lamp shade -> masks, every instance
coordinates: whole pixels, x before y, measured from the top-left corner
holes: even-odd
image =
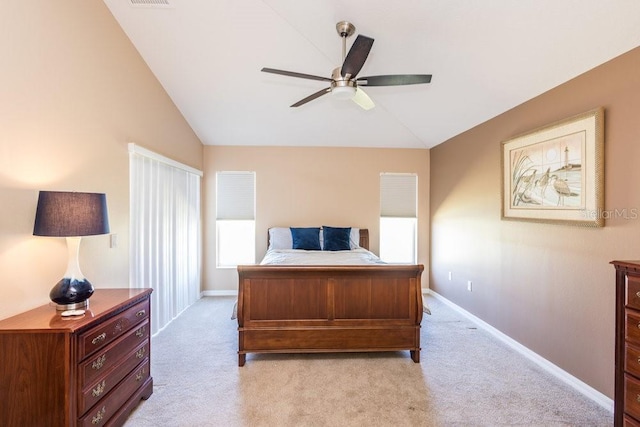
[[[110,233],[106,200],[106,194],[100,193],[62,192],[52,191],[40,191],[36,212],[33,234],[39,236],[67,237],[106,234]]]

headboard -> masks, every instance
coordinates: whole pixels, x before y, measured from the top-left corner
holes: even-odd
[[[368,229],[360,229],[359,231],[360,237],[359,246],[365,249],[369,250],[369,234]]]
[[[359,231],[359,246],[365,249],[369,250],[369,233],[368,229],[364,228],[360,228]],[[270,243],[270,236],[268,231],[267,233],[267,247],[269,247]]]

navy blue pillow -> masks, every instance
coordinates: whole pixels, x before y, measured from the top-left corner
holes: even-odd
[[[350,250],[350,239],[351,227],[343,228],[323,226],[323,236],[324,250],[329,251],[333,251]]]
[[[293,245],[292,246],[293,249],[311,250],[321,250],[319,235],[320,227],[298,228],[291,227],[292,241]]]

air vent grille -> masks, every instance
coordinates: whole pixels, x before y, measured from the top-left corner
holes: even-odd
[[[169,1],[170,0],[129,0],[131,6],[136,7],[162,8],[171,8],[173,7]]]

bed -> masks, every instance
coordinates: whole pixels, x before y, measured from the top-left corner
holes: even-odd
[[[375,352],[408,350],[414,363],[420,362],[420,328],[423,312],[421,285],[422,265],[406,265],[386,264],[378,263],[363,265],[250,265],[238,266],[239,282],[237,309],[238,333],[238,364],[243,367],[248,353]],[[350,229],[350,249],[361,248],[368,251],[369,239],[368,229]],[[274,246],[275,228],[269,230],[269,254]],[[325,237],[332,227],[322,227]],[[323,245],[328,245],[331,241],[325,240]]]

